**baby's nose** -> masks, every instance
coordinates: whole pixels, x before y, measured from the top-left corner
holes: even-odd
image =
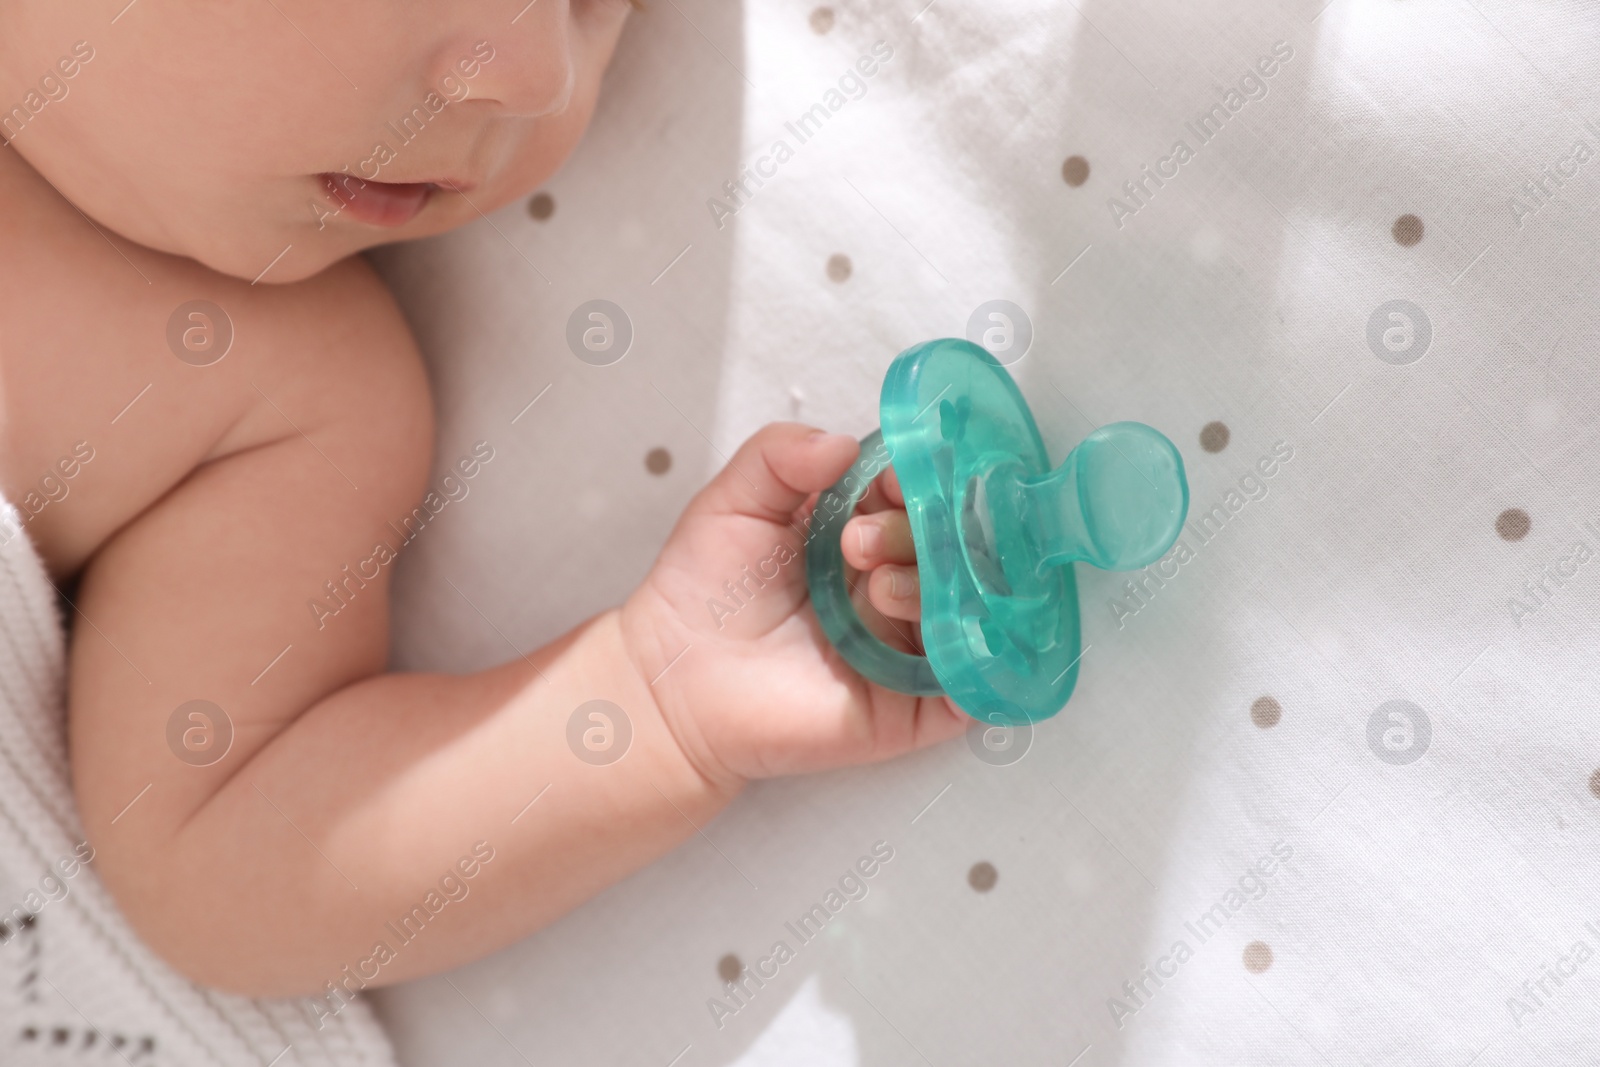
[[[474,44],[475,56],[478,60],[476,76],[467,80],[471,99],[496,102],[509,114],[524,117],[536,117],[560,112],[568,106],[576,79],[574,43],[569,22],[569,9],[565,0],[538,0],[523,10],[514,23]]]

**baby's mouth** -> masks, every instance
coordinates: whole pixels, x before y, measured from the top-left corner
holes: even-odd
[[[368,181],[343,173],[324,173],[319,176],[324,188],[338,207],[340,213],[367,224],[385,227],[399,227],[409,222],[421,212],[434,192],[442,186],[433,182],[399,183]]]

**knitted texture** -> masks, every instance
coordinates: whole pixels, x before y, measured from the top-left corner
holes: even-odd
[[[172,970],[138,939],[98,878],[75,807],[68,772],[65,723],[65,633],[55,590],[12,506],[0,501],[0,1063],[13,1067],[95,1062],[155,1067],[226,1064],[386,1067],[394,1062],[387,1039],[365,1003],[358,1000],[318,1020],[305,1003],[291,1000],[255,1000],[201,988]]]

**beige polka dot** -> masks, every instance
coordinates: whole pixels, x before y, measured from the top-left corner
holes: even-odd
[[[555,207],[553,199],[548,193],[541,192],[532,197],[528,204],[528,211],[530,216],[537,221],[543,221],[549,219],[553,214]]]
[[[1218,453],[1227,447],[1231,436],[1230,431],[1226,424],[1219,421],[1213,421],[1202,428],[1199,438],[1201,447],[1206,451],[1212,453]]]
[[[972,866],[968,873],[968,882],[973,889],[979,892],[987,892],[993,888],[997,882],[998,876],[996,868],[990,863],[986,861],[980,861]]]
[[[1067,158],[1062,165],[1062,175],[1065,182],[1072,187],[1080,187],[1087,181],[1090,171],[1089,163],[1083,156],[1075,155]]]
[[[1416,245],[1421,241],[1424,235],[1424,226],[1422,220],[1414,214],[1405,214],[1398,217],[1392,225],[1392,234],[1395,241],[1402,246],[1409,247]]]
[[[834,282],[841,283],[850,278],[854,267],[849,257],[843,254],[834,254],[828,259],[826,267],[827,276]]]
[[[648,472],[655,475],[665,474],[671,467],[672,457],[669,451],[661,446],[650,450],[647,454],[645,460],[645,465]]]
[[[1500,537],[1507,541],[1519,541],[1527,535],[1531,528],[1531,520],[1527,513],[1519,508],[1509,508],[1500,513],[1495,522],[1495,530]]]
[[[1243,954],[1243,961],[1246,968],[1253,973],[1262,973],[1269,969],[1273,962],[1273,954],[1270,946],[1261,941],[1252,941],[1245,948]]]
[[[1254,724],[1263,729],[1270,728],[1277,725],[1281,721],[1282,713],[1282,707],[1278,700],[1270,696],[1261,696],[1254,701],[1251,706],[1251,717]]]
[[[833,27],[835,23],[835,13],[831,7],[821,6],[813,10],[809,18],[810,25],[814,32],[820,35],[828,33]]]
[[[718,975],[726,982],[732,982],[737,981],[743,970],[743,965],[737,955],[730,953],[725,955],[718,961],[717,968]]]
[[[1598,798],[1600,798],[1600,769],[1596,769],[1592,774],[1589,780],[1589,787],[1591,792]]]

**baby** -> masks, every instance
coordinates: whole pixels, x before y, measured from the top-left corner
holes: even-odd
[[[944,699],[911,697],[868,685],[832,651],[808,606],[803,568],[787,567],[738,613],[713,621],[704,606],[744,565],[802,547],[801,517],[858,454],[854,438],[784,422],[761,429],[689,504],[647,578],[626,600],[545,647],[472,676],[386,673],[388,565],[350,581],[424,494],[433,454],[433,417],[424,366],[390,295],[356,252],[468,223],[535,190],[579,141],[628,10],[627,0],[426,0],[218,4],[189,0],[8,0],[0,15],[0,383],[0,486],[58,586],[75,580],[67,734],[74,786],[97,872],[148,945],[195,981],[257,996],[323,994],[353,967],[372,986],[451,968],[527,935],[697,832],[752,779],[882,760],[959,735],[969,721]],[[864,610],[881,636],[912,649],[920,594],[900,490],[888,475],[844,533]],[[565,737],[574,709],[595,699],[624,708],[634,733],[625,759],[599,768],[576,758]],[[390,922],[470,876],[473,905],[435,909],[426,934],[394,953]],[[351,594],[334,620],[307,611],[331,580]],[[224,754],[185,759],[193,729]]]

